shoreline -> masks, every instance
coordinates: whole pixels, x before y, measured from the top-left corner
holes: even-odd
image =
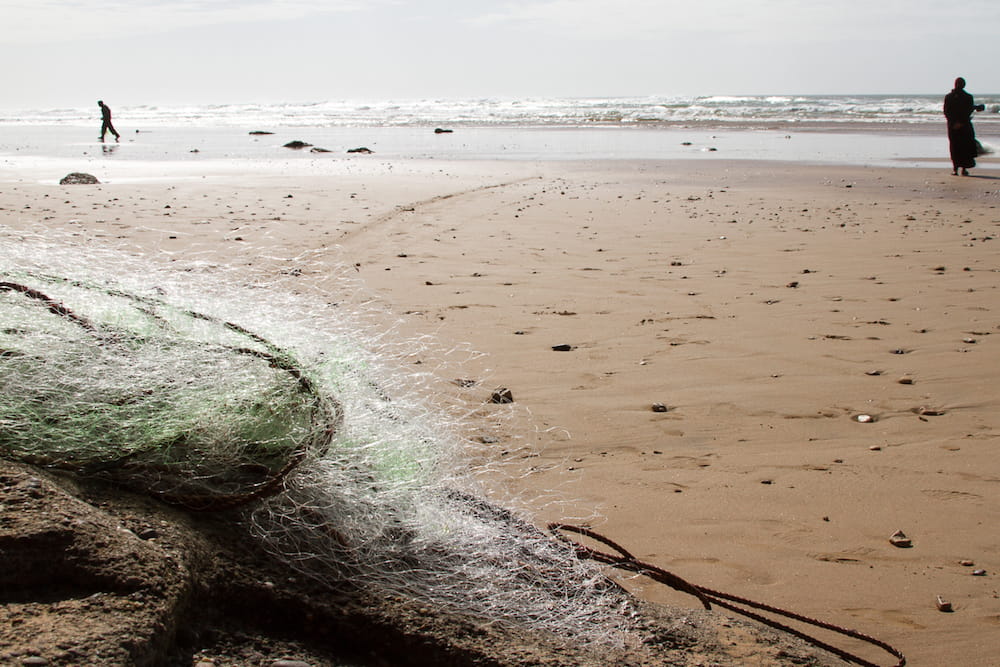
[[[687,161],[699,167],[703,163],[734,160],[814,165],[933,168],[948,160],[947,139],[941,126],[925,127],[852,123],[817,126],[761,124],[749,127],[694,123],[686,125],[558,127],[456,127],[452,133],[435,134],[431,127],[277,127],[271,135],[251,136],[245,127],[191,128],[182,127],[122,128],[122,142],[99,143],[92,136],[94,128],[39,126],[0,126],[0,163],[6,167],[0,179],[10,182],[31,173],[37,180],[54,182],[70,171],[90,171],[102,181],[239,175],[245,171],[288,172],[300,177],[370,170],[372,162],[384,171],[410,164],[422,165],[489,162],[532,163]],[[1000,170],[1000,162],[987,155],[980,160],[979,170]],[[985,145],[993,148],[991,126],[984,123],[978,134]],[[294,139],[309,144],[298,151],[283,146]],[[372,154],[350,154],[356,148],[370,149]]]
[[[360,279],[393,314],[403,335],[431,335],[446,347],[466,345],[488,356],[468,361],[469,404],[483,404],[495,384],[510,388],[515,404],[481,408],[478,417],[511,419],[499,442],[483,446],[483,455],[521,472],[507,482],[516,496],[571,499],[534,506],[541,521],[600,515],[596,527],[637,555],[692,581],[864,631],[901,648],[913,664],[987,665],[1000,648],[994,573],[1000,570],[992,527],[1000,520],[999,471],[992,450],[1000,435],[993,349],[1000,334],[996,300],[1000,190],[993,176],[952,177],[942,168],[882,168],[744,160],[430,161],[377,160],[327,162],[352,169],[325,173],[232,171],[217,178],[64,187],[22,181],[0,187],[0,222],[11,227],[64,229],[86,243],[118,245],[181,265],[196,258],[241,266],[248,276],[275,270],[261,256],[313,258],[301,266],[302,290],[324,290],[334,267],[355,266]],[[912,549],[894,548],[887,539],[898,528],[914,539]],[[683,605],[691,601],[647,588],[640,595]],[[951,615],[934,608],[936,594],[955,604]],[[974,578],[964,559],[988,573]]]

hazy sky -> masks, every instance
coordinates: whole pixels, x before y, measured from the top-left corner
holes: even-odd
[[[87,106],[102,97],[114,105],[303,101],[443,97],[596,96],[694,94],[945,93],[956,75],[966,76],[972,93],[1000,92],[1000,0],[457,0],[0,0],[0,106],[10,109]]]

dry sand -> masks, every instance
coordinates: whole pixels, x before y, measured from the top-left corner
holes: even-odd
[[[325,288],[336,267],[353,265],[366,286],[401,320],[401,334],[432,334],[443,347],[466,345],[486,355],[469,361],[462,375],[478,382],[465,391],[472,402],[485,401],[497,385],[510,388],[515,404],[483,408],[478,418],[491,423],[508,412],[485,455],[512,463],[514,489],[544,497],[553,489],[570,502],[541,505],[541,521],[581,515],[638,556],[698,584],[767,602],[872,634],[904,651],[912,665],[990,665],[1000,651],[1000,497],[998,360],[1000,285],[1000,179],[984,170],[972,178],[951,177],[947,169],[881,169],[740,162],[464,163],[380,163],[332,178],[259,173],[245,179],[216,175],[164,183],[60,186],[21,181],[8,172],[0,186],[0,225],[69,230],[86,242],[107,243],[181,262],[196,258],[243,266],[248,273],[292,272],[306,291]],[[640,596],[696,607],[695,600],[646,585]],[[892,546],[888,537],[900,528],[913,540],[911,549]],[[938,594],[953,603],[953,613],[937,611]]]

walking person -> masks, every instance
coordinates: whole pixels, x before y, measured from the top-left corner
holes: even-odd
[[[951,161],[953,165],[953,175],[958,175],[960,169],[963,176],[969,176],[968,168],[976,167],[975,159],[979,153],[971,118],[974,111],[985,111],[985,105],[975,105],[973,96],[965,90],[966,82],[964,78],[960,77],[955,80],[954,89],[945,96],[943,109],[947,122]]]
[[[105,136],[108,131],[115,137],[115,141],[118,142],[120,135],[113,126],[111,118],[111,110],[102,100],[98,100],[98,104],[101,110],[102,118],[102,126],[100,136],[100,140],[103,144],[105,140]]]

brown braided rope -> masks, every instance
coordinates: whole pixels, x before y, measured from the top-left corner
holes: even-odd
[[[251,348],[223,346],[235,353],[254,356],[291,375],[303,392],[311,396],[322,426],[313,438],[302,443],[292,452],[284,465],[265,480],[252,485],[246,492],[226,494],[181,494],[149,489],[150,493],[164,502],[194,511],[220,511],[232,509],[278,493],[286,476],[301,463],[310,451],[326,451],[343,419],[343,411],[334,399],[323,396],[314,383],[288,356],[283,350],[263,337],[240,326],[196,311],[177,308],[178,312],[193,318],[214,323],[245,336],[265,347],[270,351],[255,350]],[[37,289],[16,282],[0,281],[0,291],[13,291],[40,302],[52,313],[63,317],[100,337],[99,328],[86,318]],[[151,306],[168,305],[157,300],[117,290],[101,288],[109,295],[126,298]],[[48,466],[80,471],[85,469],[67,462],[48,461]],[[127,458],[121,461],[107,464],[103,468],[125,467],[129,465]],[[45,277],[49,280],[60,280],[77,287],[93,288],[80,282]],[[154,312],[144,310],[146,314],[162,321]]]
[[[706,609],[710,609],[712,603],[781,631],[788,633],[829,652],[849,662],[866,667],[880,667],[879,665],[846,650],[839,648],[779,621],[739,606],[741,605],[797,621],[868,643],[884,650],[899,659],[892,667],[903,667],[906,663],[905,656],[897,649],[887,643],[866,634],[770,605],[693,584],[657,566],[638,560],[624,548],[610,539],[585,527],[550,522],[548,529],[556,538],[572,546],[579,558],[593,560],[642,575],[682,592],[688,593],[698,598]],[[565,536],[566,531],[592,539],[613,549],[618,555],[600,551],[586,546]]]

